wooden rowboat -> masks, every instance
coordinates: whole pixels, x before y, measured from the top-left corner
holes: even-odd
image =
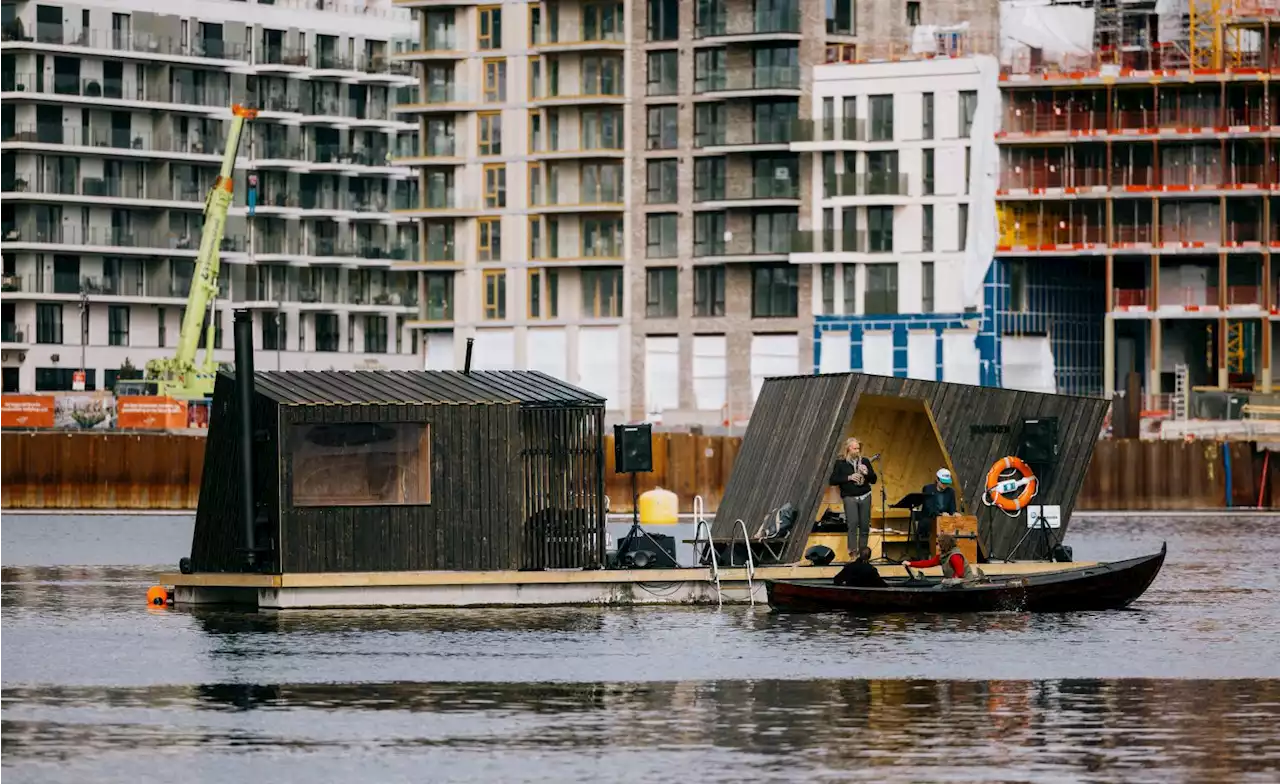
[[[1163,565],[1167,549],[1164,544],[1157,554],[1088,567],[1010,578],[1003,578],[953,587],[942,587],[940,578],[914,579],[890,578],[886,588],[860,588],[837,586],[826,580],[784,580],[766,581],[769,605],[778,611],[846,611],[866,613],[901,612],[988,612],[992,611],[1065,612],[1118,609],[1125,607],[1141,596],[1152,583]]]

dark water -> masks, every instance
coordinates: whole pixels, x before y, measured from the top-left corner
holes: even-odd
[[[669,782],[951,781],[1280,782],[1280,585],[1274,544],[1280,520],[1111,521],[1073,526],[1071,541],[1079,558],[1118,559],[1171,546],[1164,573],[1132,611],[1064,616],[785,616],[747,608],[684,608],[413,611],[298,611],[281,614],[151,611],[142,598],[155,573],[186,553],[190,523],[188,518],[6,517],[3,526],[3,772],[10,782],[306,782]]]

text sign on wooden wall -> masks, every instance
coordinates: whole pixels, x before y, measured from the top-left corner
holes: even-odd
[[[974,424],[969,427],[970,434],[974,436],[990,434],[1007,434],[1011,432],[1011,427],[1008,425],[986,424]]]

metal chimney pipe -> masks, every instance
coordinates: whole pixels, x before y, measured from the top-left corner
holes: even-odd
[[[474,341],[474,337],[467,337],[466,349],[463,374],[469,374],[471,369],[473,347]]]
[[[237,309],[234,313],[234,348],[236,393],[239,410],[238,424],[239,430],[242,498],[241,511],[247,563],[251,566],[255,563],[256,550],[253,451],[253,420],[252,413],[254,382],[253,343],[253,315],[248,309]]]

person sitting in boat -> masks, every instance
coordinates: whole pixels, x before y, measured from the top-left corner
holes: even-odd
[[[831,485],[839,486],[848,530],[848,550],[851,556],[869,542],[872,499],[871,495],[872,487],[878,479],[870,461],[861,455],[861,446],[858,439],[850,438],[846,443],[843,457],[836,462],[829,481]]]
[[[869,547],[863,547],[858,553],[857,559],[850,562],[833,578],[833,583],[839,586],[865,588],[882,588],[887,586],[877,569],[871,564],[872,552]]]
[[[919,569],[941,566],[943,575],[943,585],[955,584],[961,582],[978,579],[981,575],[967,560],[957,546],[955,536],[948,534],[942,534],[937,539],[938,552],[935,556],[926,560],[910,561],[903,561],[902,566]]]
[[[917,539],[927,542],[930,538],[937,519],[940,515],[957,514],[957,505],[951,472],[945,468],[937,470],[935,481],[921,489],[925,499],[919,513],[917,527]]]

